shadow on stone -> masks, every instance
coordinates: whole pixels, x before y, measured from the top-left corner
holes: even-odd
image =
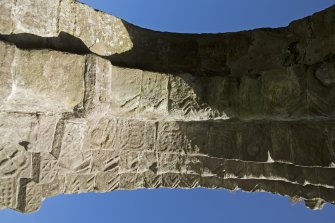
[[[4,35],[0,35],[0,40],[1,40],[15,44],[18,47],[24,49],[50,49],[65,52],[77,54],[87,54],[91,53],[88,47],[84,44],[82,40],[76,37],[65,32],[60,32],[58,37],[42,37],[32,34],[25,33],[19,34]]]

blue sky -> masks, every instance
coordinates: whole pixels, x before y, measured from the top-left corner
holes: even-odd
[[[19,214],[9,210],[0,212],[0,223],[7,223],[89,223],[138,223],[230,223],[235,222],[240,223],[244,222],[255,223],[333,223],[335,218],[335,208],[328,205],[321,211],[312,211],[304,207],[302,203],[294,204],[289,202],[287,198],[265,193],[228,192],[224,190],[208,190],[204,189],[184,190],[178,189],[174,190],[170,189],[145,190],[143,189],[134,191],[115,191],[110,193],[98,194],[62,195],[45,200],[40,211],[32,214]]]
[[[58,223],[115,222],[172,223],[228,222],[246,222],[297,223],[301,222],[308,223],[333,223],[335,219],[335,206],[328,205],[321,211],[312,211],[304,207],[303,203],[295,204],[291,203],[287,198],[265,193],[254,193],[230,192],[223,190],[208,190],[204,189],[184,190],[157,189],[156,190],[116,191],[110,193],[100,194],[95,193],[76,195],[61,195],[45,200],[40,211],[32,214],[22,214],[9,210],[0,211],[0,223]],[[204,33],[228,32],[263,27],[273,27],[286,26],[290,21],[306,16],[335,4],[335,0],[185,0],[81,0],[96,8],[110,13],[137,25],[148,28],[164,31]]]
[[[147,28],[164,31],[195,33],[204,33],[208,32],[212,33],[237,31],[263,27],[275,27],[286,26],[290,21],[304,17],[335,4],[335,0],[80,0],[93,7],[107,12],[134,24]]]

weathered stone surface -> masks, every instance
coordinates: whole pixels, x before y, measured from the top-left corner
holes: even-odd
[[[31,113],[36,112],[61,112],[70,111],[83,100],[84,83],[83,76],[83,72],[84,58],[81,56],[54,51],[42,50],[32,50],[30,51],[18,49],[12,46],[7,45],[2,42],[1,47],[2,56],[1,60],[4,65],[1,69],[1,73],[4,79],[1,91],[3,99],[1,101],[0,108],[2,111],[25,112]]]
[[[191,188],[198,187],[236,189],[253,192],[265,191],[304,200],[307,206],[314,209],[321,208],[325,202],[335,203],[335,31],[335,6],[307,18],[292,22],[288,27],[277,29],[261,29],[227,34],[178,34],[157,32],[136,27],[110,15],[92,9],[73,0],[28,0],[3,0],[0,4],[0,141],[0,208],[10,208],[23,212],[36,211],[44,198],[62,193],[104,192],[122,189],[153,188],[165,187],[174,188]]]

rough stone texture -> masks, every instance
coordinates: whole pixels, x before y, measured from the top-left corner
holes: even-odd
[[[0,208],[10,208],[23,212],[36,211],[44,198],[62,193],[99,192],[127,189],[169,187],[190,188],[198,187],[236,189],[253,192],[265,191],[304,200],[307,206],[314,209],[319,208],[326,202],[335,204],[335,7],[291,23],[288,27],[275,29],[260,29],[235,33],[217,34],[178,34],[157,32],[140,28],[107,14],[97,11],[72,0],[1,0],[0,5],[0,169]]]

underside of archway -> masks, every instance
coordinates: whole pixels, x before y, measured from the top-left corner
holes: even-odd
[[[307,206],[314,209],[321,208],[324,203],[335,203],[335,6],[311,16],[291,23],[288,27],[273,29],[260,29],[233,33],[211,34],[182,34],[157,32],[141,28],[72,0],[1,0],[0,5],[0,172],[0,208],[10,208],[23,212],[37,211],[44,198],[63,193],[104,192],[122,189],[151,188],[189,188],[200,187],[250,191],[265,191],[304,200]]]

